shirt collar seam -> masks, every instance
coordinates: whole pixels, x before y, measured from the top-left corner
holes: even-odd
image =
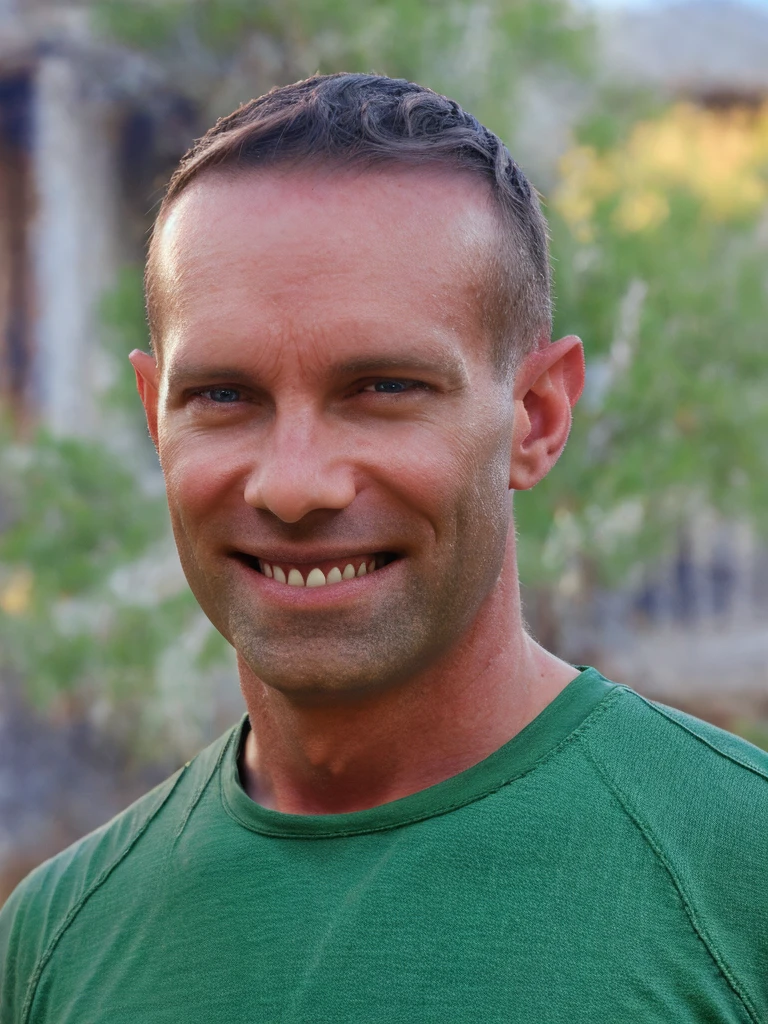
[[[448,814],[498,793],[503,788],[529,775],[559,754],[562,749],[582,736],[608,709],[619,695],[628,691],[625,686],[615,685],[590,712],[583,721],[558,743],[526,768],[490,788],[479,792],[466,799],[459,800],[398,820],[375,826],[361,826],[357,828],[340,829],[332,832],[304,833],[261,826],[246,820],[232,805],[225,790],[223,769],[219,773],[219,785],[222,802],[227,812],[236,822],[250,831],[271,838],[285,839],[316,840],[347,838],[389,831]]]

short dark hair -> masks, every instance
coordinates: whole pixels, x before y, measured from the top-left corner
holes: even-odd
[[[512,368],[520,357],[550,338],[552,315],[547,225],[535,191],[500,139],[454,101],[427,88],[405,80],[369,74],[341,73],[311,78],[274,89],[222,118],[185,153],[172,177],[158,213],[156,225],[188,185],[208,169],[255,169],[309,162],[354,166],[407,165],[448,165],[474,173],[489,184],[499,212],[501,242],[489,268],[483,310],[493,334],[494,356],[501,368]],[[153,271],[154,236],[150,246],[146,278],[147,311],[153,344],[157,350],[159,323]]]

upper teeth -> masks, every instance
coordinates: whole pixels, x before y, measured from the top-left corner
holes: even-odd
[[[339,566],[332,567],[326,574],[318,567],[311,568],[307,573],[306,580],[298,568],[290,568],[287,577],[285,572],[280,566],[271,564],[263,560],[259,561],[260,567],[264,575],[277,581],[291,586],[304,587],[316,587],[328,584],[333,584],[363,576],[376,569],[375,558],[367,562],[363,561],[356,572],[353,563],[347,563],[343,569]]]

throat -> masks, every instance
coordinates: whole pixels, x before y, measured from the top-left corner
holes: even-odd
[[[316,735],[307,745],[293,744],[292,757],[275,758],[268,755],[264,742],[266,737],[259,739],[249,730],[238,765],[243,787],[252,800],[266,808],[287,814],[314,815],[348,813],[372,808],[406,795],[398,782],[399,773],[390,758],[378,758],[371,749],[353,749]]]

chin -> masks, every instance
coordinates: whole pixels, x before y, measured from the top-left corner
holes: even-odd
[[[338,703],[347,699],[351,701],[362,700],[388,689],[395,684],[391,677],[380,672],[367,673],[356,667],[353,671],[347,662],[334,671],[325,659],[323,666],[314,664],[296,665],[264,664],[262,657],[255,662],[245,658],[252,672],[262,683],[293,701],[306,704]]]
[[[329,644],[327,638],[308,639],[284,638],[280,642],[250,638],[234,637],[234,644],[240,659],[252,676],[267,686],[296,701],[319,703],[362,699],[395,687],[413,673],[421,659],[403,650],[403,644],[391,647],[368,637],[346,637],[335,644]]]

